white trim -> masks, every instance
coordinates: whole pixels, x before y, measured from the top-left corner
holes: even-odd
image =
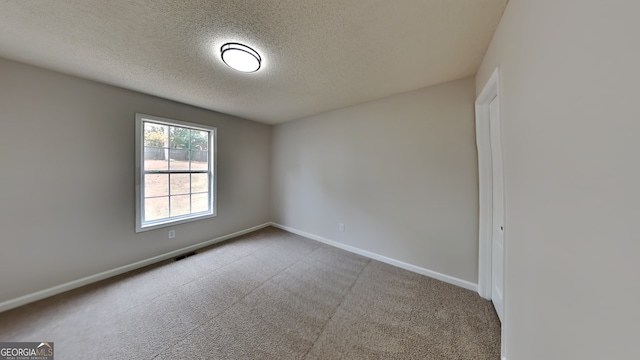
[[[489,104],[497,96],[500,105],[502,97],[500,86],[500,67],[497,67],[488,80],[475,102],[476,122],[476,138],[478,153],[479,191],[479,260],[478,283],[478,294],[485,299],[491,299],[492,283],[492,254],[493,200],[491,152],[490,119]],[[501,332],[501,359],[506,360],[507,349],[506,336],[508,324],[506,310],[507,306],[506,281],[503,287],[503,308]],[[507,244],[505,231],[505,240],[503,248],[505,258],[503,260],[503,280],[506,280],[507,274],[506,248]],[[504,225],[507,230],[506,207],[504,207]],[[503,187],[507,184],[503,180]],[[506,191],[503,196],[506,200]]]
[[[146,231],[153,230],[217,216],[217,128],[212,126],[176,120],[150,115],[139,113],[135,113],[135,183],[136,205],[136,233]],[[144,135],[143,122],[146,121],[162,124],[169,126],[182,126],[198,130],[208,131],[209,135],[209,169],[208,173],[211,180],[209,185],[210,205],[210,211],[204,213],[192,214],[180,217],[170,217],[159,222],[143,223],[143,218],[144,188],[142,180],[143,175],[144,153],[144,144],[143,139]]]
[[[186,253],[226,240],[270,226],[269,222],[246,229],[242,230],[193,245],[189,246],[163,254],[96,274],[59,285],[5,301],[0,303],[0,313],[7,310],[71,290],[93,283],[134,270],[146,266]]]
[[[358,248],[331,240],[293,228],[272,222],[272,226],[304,237],[324,243],[331,246],[373,259],[411,271],[420,274],[460,287],[477,292],[477,284],[464,280],[427,269],[410,264],[384,256]]]
[[[476,121],[476,139],[478,155],[479,189],[479,252],[478,275],[478,292],[480,296],[486,299],[491,299],[491,257],[492,215],[493,208],[492,199],[492,178],[491,155],[490,133],[489,122],[489,104],[493,98],[499,95],[499,68],[496,68],[478,97],[475,103]]]

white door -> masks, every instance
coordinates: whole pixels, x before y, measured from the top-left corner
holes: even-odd
[[[503,312],[503,296],[504,274],[504,200],[503,177],[503,165],[500,130],[500,118],[498,98],[496,97],[489,103],[489,120],[491,143],[492,185],[492,204],[493,209],[492,214],[492,252],[491,271],[492,281],[491,298],[499,318],[502,322]]]

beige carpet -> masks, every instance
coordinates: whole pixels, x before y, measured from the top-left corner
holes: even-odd
[[[500,324],[490,302],[469,291],[273,228],[267,228],[203,250],[198,254],[176,262],[167,261],[15,309],[0,314],[0,341],[51,341],[55,343],[56,359],[404,359],[499,359]]]

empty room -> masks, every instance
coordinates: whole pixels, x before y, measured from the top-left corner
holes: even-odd
[[[640,3],[636,0],[261,0],[112,0],[4,0],[0,2],[0,328],[0,359],[479,359],[514,360],[567,359],[638,359],[640,355],[640,140]]]

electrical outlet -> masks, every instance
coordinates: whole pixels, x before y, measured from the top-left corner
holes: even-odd
[[[345,225],[344,223],[340,223],[339,226],[339,231],[341,232],[345,232]]]
[[[176,234],[175,230],[170,230],[168,233],[168,237],[171,239],[175,238]]]

